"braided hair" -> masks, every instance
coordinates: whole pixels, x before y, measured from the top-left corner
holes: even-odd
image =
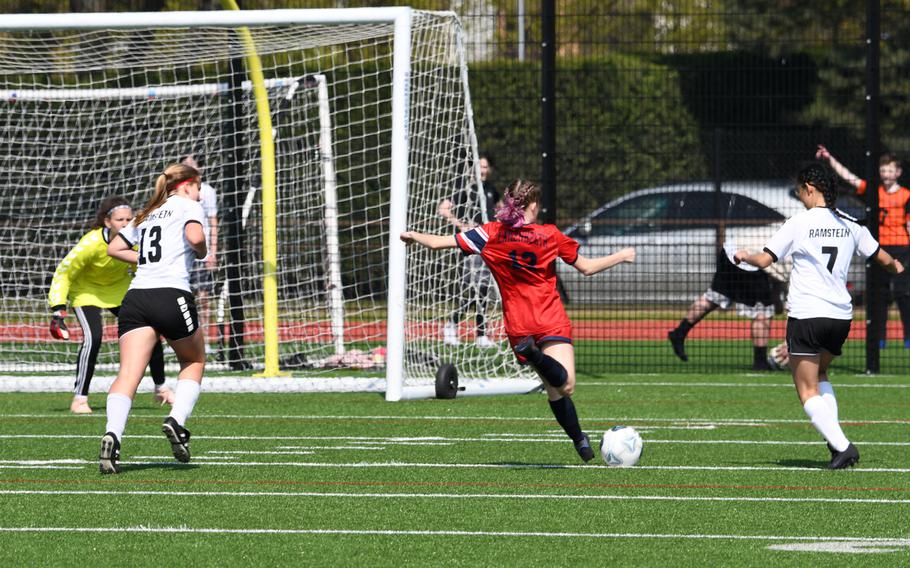
[[[517,179],[506,188],[503,198],[503,205],[496,211],[495,218],[506,226],[515,229],[521,228],[525,223],[525,210],[530,204],[541,201],[541,189],[536,183],[525,180]]]
[[[825,200],[825,206],[834,214],[841,218],[856,222],[856,220],[837,209],[836,204],[838,196],[838,178],[832,169],[826,164],[819,162],[812,162],[804,167],[797,175],[797,182],[800,186],[808,184],[811,185],[821,192]]]

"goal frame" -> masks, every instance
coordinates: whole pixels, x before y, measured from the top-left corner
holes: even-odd
[[[386,401],[435,396],[435,385],[404,388],[407,253],[405,245],[397,236],[407,229],[408,214],[409,154],[408,129],[410,97],[412,8],[408,7],[375,8],[253,10],[50,14],[4,14],[0,24],[0,31],[79,30],[154,28],[228,27],[242,29],[246,26],[384,23],[393,24],[391,154],[388,250]],[[275,290],[275,260],[267,256],[277,250],[276,234],[274,141],[271,136],[272,129],[266,100],[266,109],[258,108],[262,147],[263,213],[264,291]],[[461,395],[526,393],[538,389],[540,382],[528,379],[481,381],[458,388]],[[281,376],[278,360],[277,314],[265,313],[266,355],[264,376]],[[470,98],[465,84],[468,117],[472,125],[471,134],[476,171],[477,151]],[[257,77],[252,68],[249,74],[255,90],[263,88],[261,71]],[[255,45],[248,45],[247,57],[255,58]],[[462,73],[466,82],[466,69],[462,60]]]

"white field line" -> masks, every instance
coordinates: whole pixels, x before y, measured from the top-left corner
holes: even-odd
[[[468,499],[541,500],[605,500],[628,501],[735,502],[756,502],[856,504],[894,504],[903,505],[910,504],[910,499],[823,498],[765,497],[676,496],[660,495],[621,495],[533,494],[484,493],[463,494],[451,493],[369,493],[347,492],[312,492],[228,491],[122,490],[0,490],[0,495],[81,496],[163,496],[186,497],[293,497],[320,498],[428,499],[457,500]]]
[[[518,470],[582,469],[590,471],[597,470],[616,470],[605,465],[554,464],[500,463],[431,463],[390,461],[384,462],[329,463],[321,462],[259,462],[217,461],[206,458],[195,458],[192,463],[186,464],[166,460],[166,456],[147,456],[153,459],[162,458],[166,461],[121,461],[121,465],[136,466],[182,466],[191,467],[195,465],[259,467],[284,467],[338,469],[396,468],[431,469],[485,469]],[[823,473],[829,471],[823,468],[771,466],[767,467],[745,466],[659,466],[637,465],[632,470],[681,471],[737,471],[770,472],[790,471],[808,473]],[[870,468],[854,467],[846,472],[865,473],[910,473],[910,468]],[[97,460],[60,460],[59,463],[71,464],[80,462],[88,466],[97,467]],[[4,467],[4,463],[14,465],[21,463],[14,460],[0,461],[0,467]],[[47,462],[46,466],[55,467],[57,462]],[[35,468],[43,467],[35,464]]]
[[[588,387],[614,387],[618,386],[629,387],[648,387],[652,386],[671,387],[709,387],[732,388],[794,388],[792,382],[770,383],[748,383],[744,382],[738,383],[688,382],[675,382],[671,381],[657,382],[611,381],[607,380],[602,382],[577,382],[575,386]],[[847,383],[835,382],[835,390],[842,388],[877,389],[905,389],[910,388],[910,384],[898,383]]]
[[[552,423],[552,417],[456,416],[445,416],[423,415],[416,416],[397,415],[250,415],[228,414],[193,414],[193,421],[209,419],[254,420],[336,420],[340,421],[363,420],[434,421],[479,421],[502,422],[535,422]],[[702,424],[731,426],[748,426],[772,424],[808,423],[806,419],[723,418],[717,419],[689,418],[642,417],[586,417],[585,422],[603,422],[622,423],[633,425],[640,423],[667,423],[679,425]],[[71,418],[85,420],[95,417],[102,420],[104,414],[91,415],[61,414],[0,414],[0,418],[36,418],[40,419],[57,418]],[[872,420],[840,417],[840,422],[846,424],[860,422],[866,424],[896,424],[905,425],[910,424],[910,419]],[[131,419],[161,419],[161,414],[132,414]]]
[[[217,528],[196,528],[185,526],[149,526],[139,525],[123,527],[0,527],[0,532],[19,533],[145,533],[263,535],[353,535],[376,536],[445,536],[468,537],[563,538],[636,539],[666,539],[764,541],[806,541],[879,543],[903,546],[910,545],[910,538],[900,538],[808,535],[801,536],[783,535],[693,534],[689,533],[625,533],[482,531],[432,530],[398,530],[384,529],[378,530],[336,529],[277,529],[259,528],[239,529]]]
[[[426,446],[451,446],[457,443],[470,442],[547,443],[566,444],[567,440],[564,434],[550,437],[531,434],[506,434],[487,434],[479,438],[465,438],[437,437],[416,439],[410,442],[403,442],[401,438],[364,437],[352,436],[194,436],[193,440],[244,441],[330,441],[357,442],[373,445],[353,446],[297,446],[288,445],[276,446],[280,450],[297,450],[320,449],[331,450],[360,449],[364,450],[385,449],[380,446],[393,445]],[[759,445],[818,446],[821,442],[817,440],[810,441],[804,440],[746,440],[724,439],[713,440],[695,439],[659,439],[645,438],[647,444],[704,445]],[[100,439],[98,435],[48,434],[0,434],[5,439]],[[888,446],[903,447],[910,446],[910,442],[879,442],[854,439],[853,441],[862,446]],[[127,439],[161,439],[161,435],[129,435]],[[271,451],[262,453],[273,454],[282,453]]]

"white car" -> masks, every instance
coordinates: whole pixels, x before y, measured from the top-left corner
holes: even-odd
[[[590,257],[602,256],[630,246],[637,249],[636,263],[620,265],[589,279],[563,263],[557,263],[558,275],[567,301],[571,303],[662,303],[689,302],[707,289],[714,273],[718,248],[725,243],[718,241],[718,227],[722,227],[725,239],[736,243],[736,247],[759,251],[787,218],[805,209],[796,197],[793,183],[784,181],[724,182],[717,193],[712,181],[671,184],[636,191],[608,203],[563,231],[580,243],[580,254]],[[838,207],[850,215],[864,217],[862,203],[853,196],[839,196]],[[858,259],[851,269],[851,282],[857,287],[864,279],[864,263]],[[772,264],[771,274],[786,280],[786,269]]]

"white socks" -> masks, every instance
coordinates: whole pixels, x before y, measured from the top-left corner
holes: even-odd
[[[849,441],[844,434],[836,418],[836,413],[821,396],[813,396],[804,403],[804,409],[810,420],[813,425],[826,440],[839,452],[846,450],[849,445]],[[831,397],[833,400],[833,393]]]
[[[191,414],[199,396],[201,385],[195,381],[187,379],[178,380],[175,393],[175,399],[169,416],[175,419],[180,426],[184,426],[186,420]]]
[[[838,410],[836,398],[834,392],[833,385],[828,381],[819,381],[818,388],[821,398],[826,402],[833,412],[834,420],[838,421]]]
[[[121,440],[132,405],[132,399],[125,395],[114,393],[108,395],[106,405],[107,421],[106,428],[106,432],[111,432],[115,434],[118,440]]]

